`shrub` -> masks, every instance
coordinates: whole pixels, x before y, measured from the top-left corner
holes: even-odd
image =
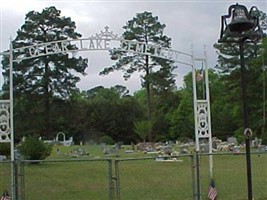
[[[26,139],[18,148],[19,151],[23,158],[29,160],[42,160],[49,156],[50,156],[52,150],[52,146],[48,144],[46,144],[42,141],[35,137],[31,136],[27,138]]]
[[[143,139],[143,142],[146,142],[146,139],[147,137],[151,131],[153,126],[153,122],[149,120],[144,120],[142,121],[138,121],[134,123],[134,130],[139,136],[139,137]]]
[[[0,143],[0,155],[4,155],[8,157],[10,156],[10,143]]]
[[[100,143],[104,143],[110,145],[114,144],[115,143],[113,139],[109,136],[107,135],[103,136],[100,138]]]

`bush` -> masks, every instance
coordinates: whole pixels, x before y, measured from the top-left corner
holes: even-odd
[[[31,137],[26,138],[26,139],[18,148],[19,151],[23,158],[27,160],[42,160],[49,156],[50,156],[52,150],[52,146],[44,143],[44,142],[39,140],[38,138],[30,136]]]
[[[0,155],[4,155],[8,157],[10,156],[10,151],[11,153],[10,148],[10,143],[0,143]]]
[[[111,145],[115,143],[113,139],[109,136],[105,135],[106,136],[102,136],[100,139],[100,143],[104,143],[108,145]]]

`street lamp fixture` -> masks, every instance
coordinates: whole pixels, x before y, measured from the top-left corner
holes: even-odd
[[[228,15],[223,15],[221,18],[221,30],[220,39],[217,41],[220,43],[228,43],[230,44],[235,43],[239,45],[240,62],[241,70],[241,79],[243,107],[243,118],[244,132],[246,148],[246,154],[247,176],[247,180],[248,200],[253,200],[252,186],[251,167],[250,142],[250,140],[252,133],[251,129],[249,129],[248,124],[249,120],[248,119],[248,109],[246,89],[246,72],[244,54],[244,43],[246,42],[257,43],[261,38],[263,33],[261,28],[259,24],[259,12],[257,7],[253,6],[249,12],[245,6],[237,4],[230,6],[228,10]]]

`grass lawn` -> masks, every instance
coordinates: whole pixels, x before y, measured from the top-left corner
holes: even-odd
[[[218,199],[233,200],[247,200],[247,175],[246,160],[245,155],[213,155],[214,169],[214,176],[216,183],[216,187],[218,191]],[[267,154],[251,154],[252,170],[252,177],[253,195],[255,200],[267,200]],[[204,156],[206,157],[201,157],[201,185],[207,187],[209,181],[209,177],[208,156]]]
[[[43,162],[36,164],[25,164],[24,169],[25,199],[30,200],[43,200],[58,199],[71,200],[76,199],[83,200],[93,199],[100,200],[109,199],[109,197],[116,194],[115,189],[121,200],[142,199],[161,200],[176,199],[187,200],[192,200],[193,192],[192,161],[190,156],[177,157],[182,162],[158,162],[154,160],[154,155],[150,155],[140,152],[130,153],[123,153],[127,148],[119,151],[118,155],[108,156],[104,155],[99,145],[89,145],[87,146],[75,146],[69,147],[59,146],[54,148],[51,156]],[[243,200],[247,199],[246,173],[246,164],[245,155],[213,155],[213,170],[217,191],[218,189],[218,199],[223,200]],[[267,200],[267,154],[251,154],[252,164],[253,192],[255,200]],[[200,173],[201,195],[202,199],[206,199],[210,179],[209,176],[209,167],[208,156],[202,155],[200,158]],[[90,154],[78,157],[80,158],[74,158],[70,155],[74,150],[79,148]],[[0,163],[0,172],[8,172],[10,165]],[[4,180],[1,173],[0,187],[1,191],[4,187],[4,182],[8,182],[8,180]],[[111,170],[113,179],[111,186],[110,180]],[[111,194],[110,192],[109,187],[115,188]],[[5,179],[10,176],[6,175]]]

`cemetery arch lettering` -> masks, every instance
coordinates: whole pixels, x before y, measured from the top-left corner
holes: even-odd
[[[208,69],[206,61],[206,49],[203,58],[195,58],[193,50],[189,53],[182,52],[159,46],[130,40],[126,40],[109,30],[107,26],[98,34],[93,35],[87,38],[68,40],[55,41],[37,44],[35,45],[22,47],[13,49],[12,43],[10,41],[10,48],[9,53],[2,53],[0,54],[9,56],[10,68],[10,85],[9,89],[10,95],[10,100],[0,100],[0,123],[0,142],[11,142],[11,159],[14,160],[14,139],[13,116],[13,62],[19,62],[25,60],[53,54],[64,53],[68,53],[80,51],[88,51],[109,50],[117,46],[116,50],[137,54],[146,55],[171,60],[177,63],[191,67],[192,71],[194,108],[195,134],[196,142],[195,149],[199,152],[199,138],[208,138],[211,150],[211,133],[209,93],[208,78]],[[197,100],[195,62],[204,62],[204,71],[206,90],[206,99]],[[76,50],[69,49],[69,47],[74,45],[76,46]],[[7,119],[9,119],[9,123],[7,123]]]

